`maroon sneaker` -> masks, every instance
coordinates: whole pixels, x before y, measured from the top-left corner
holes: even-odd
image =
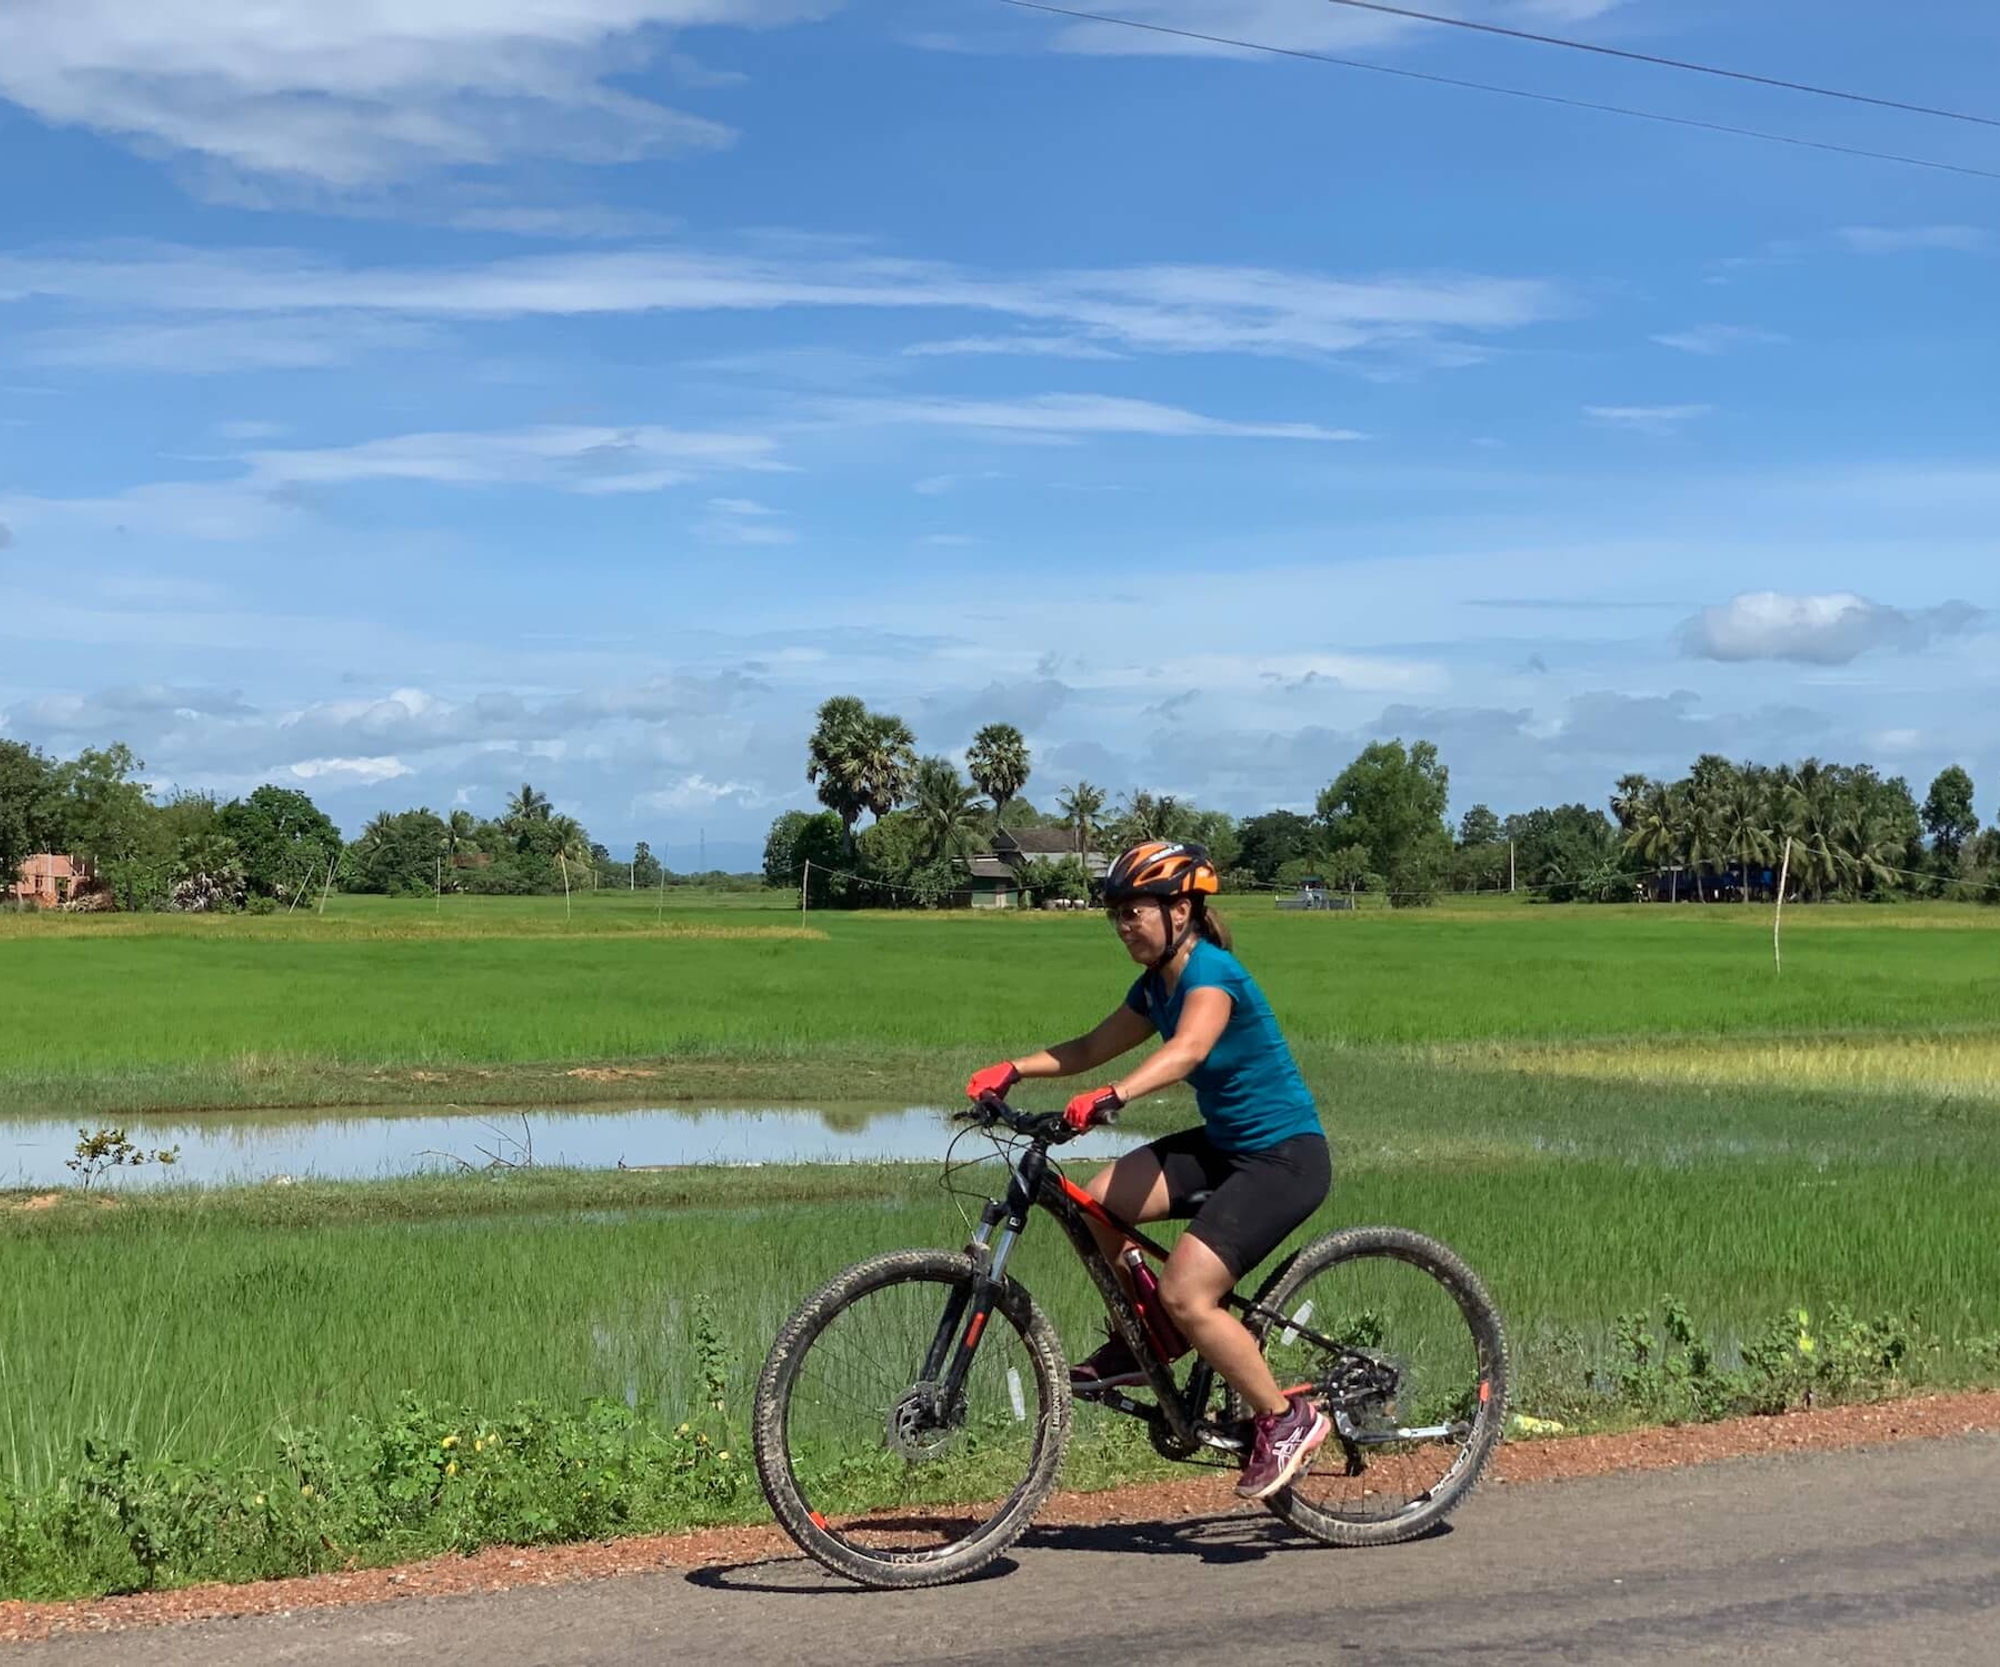
[[[1147,1381],[1146,1374],[1121,1336],[1114,1334],[1090,1356],[1071,1367],[1070,1378],[1072,1392],[1081,1394],[1141,1384]]]
[[[1254,1420],[1253,1450],[1236,1490],[1241,1499],[1262,1500],[1284,1488],[1309,1465],[1313,1453],[1332,1431],[1329,1419],[1305,1395],[1292,1396],[1284,1413],[1258,1415]]]

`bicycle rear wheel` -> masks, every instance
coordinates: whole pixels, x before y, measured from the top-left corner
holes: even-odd
[[[846,1270],[801,1306],[775,1339],[754,1399],[755,1457],[767,1499],[781,1524],[807,1554],[840,1575],[876,1587],[926,1586],[966,1577],[998,1556],[1023,1531],[1055,1483],[1070,1427],[1067,1369],[1056,1332],[1026,1292],[1011,1280],[1004,1282],[956,1403],[922,1378],[926,1357],[947,1321],[954,1344],[966,1325],[975,1272],[968,1256],[936,1251],[905,1251],[877,1257]]]
[[[1324,1542],[1351,1546],[1389,1544],[1415,1537],[1441,1522],[1469,1493],[1503,1430],[1507,1387],[1507,1347],[1502,1322],[1477,1275],[1449,1248],[1415,1233],[1393,1228],[1359,1228],[1315,1240],[1274,1273],[1257,1302],[1281,1317],[1250,1322],[1281,1388],[1306,1387],[1336,1425],[1308,1472],[1265,1503],[1287,1523]]]

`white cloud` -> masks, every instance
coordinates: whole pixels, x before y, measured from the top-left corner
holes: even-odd
[[[797,542],[797,533],[788,527],[776,524],[774,520],[785,513],[752,499],[736,497],[719,497],[708,500],[709,516],[695,525],[696,534],[708,541],[749,546],[783,546]]]
[[[911,491],[924,496],[940,496],[953,491],[967,482],[1004,478],[1003,472],[995,470],[985,470],[967,474],[947,473],[926,477],[913,483]]]
[[[1738,595],[1726,604],[1706,608],[1681,626],[1683,652],[1695,657],[1724,662],[1775,660],[1820,665],[1843,665],[1870,651],[1916,652],[1940,638],[1966,631],[1984,617],[1984,610],[1956,600],[1931,608],[1906,610],[1872,602],[1851,593],[1808,595],[1763,592]]]
[[[1282,269],[1173,265],[996,276],[940,263],[897,259],[702,252],[694,250],[603,250],[519,257],[477,265],[433,268],[343,267],[297,255],[166,248],[133,255],[0,256],[0,302],[40,296],[120,312],[277,314],[376,313],[416,319],[490,319],[680,311],[768,311],[793,307],[958,310],[1062,327],[1070,336],[1118,350],[1161,353],[1235,353],[1310,359],[1365,350],[1453,363],[1459,334],[1510,331],[1559,314],[1566,304],[1558,287],[1544,280],[1473,275],[1392,275],[1351,280]]]
[[[1243,422],[1216,418],[1149,401],[1109,396],[1049,394],[1014,401],[940,398],[915,398],[839,401],[830,408],[841,421],[931,425],[1059,437],[1087,434],[1119,434],[1173,437],[1256,438],[1326,442],[1364,439],[1359,432],[1299,422]]]
[[[289,775],[300,780],[366,786],[413,774],[411,768],[394,756],[376,757],[334,757],[300,760],[267,772],[273,775]]]
[[[598,204],[579,204],[562,207],[498,206],[465,209],[453,215],[448,223],[455,229],[494,232],[524,237],[575,240],[619,240],[670,235],[680,229],[682,222],[675,216]]]
[[[586,495],[656,491],[717,470],[777,468],[774,442],[763,436],[678,431],[640,424],[630,427],[547,426],[507,431],[413,434],[318,450],[268,450],[249,453],[252,482],[266,487],[328,485],[388,479],[466,485],[530,483]]]
[[[1654,335],[1649,339],[1660,345],[1700,356],[1719,356],[1737,347],[1782,344],[1790,339],[1782,334],[1757,328],[1714,323],[1707,323],[1681,331]]]
[[[90,369],[206,374],[327,368],[345,365],[367,355],[390,351],[405,352],[433,341],[436,332],[420,324],[355,316],[256,318],[106,325],[48,330],[30,339],[26,356],[37,364]]]
[[[1850,249],[1862,253],[1892,253],[1914,251],[1942,251],[1975,252],[1990,246],[1992,236],[1982,228],[1959,224],[1933,224],[1896,227],[1851,226],[1842,228],[1838,235]]]
[[[264,0],[254,5],[188,0],[18,0],[0,11],[0,94],[48,121],[118,135],[142,150],[187,156],[237,175],[274,176],[340,190],[379,187],[428,168],[496,164],[518,155],[612,163],[727,143],[730,130],[625,90],[627,76],[644,68],[666,29],[696,24],[773,25],[825,14],[838,0],[409,0],[327,4],[319,0]]]
[[[1015,335],[999,337],[969,337],[913,344],[903,350],[906,356],[1008,356],[1051,357],[1080,360],[1115,361],[1126,356],[1084,339],[1064,336]]]
[[[1683,423],[1711,414],[1715,408],[1707,404],[1679,404],[1652,406],[1610,406],[1588,405],[1584,409],[1586,415],[1600,424],[1656,434],[1672,433]]]

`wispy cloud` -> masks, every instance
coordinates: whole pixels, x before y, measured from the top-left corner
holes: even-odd
[[[1852,593],[1806,594],[1761,592],[1740,594],[1726,604],[1705,608],[1681,627],[1682,650],[1692,657],[1725,662],[1784,661],[1818,665],[1842,665],[1872,651],[1917,652],[1941,638],[1965,632],[1986,617],[1986,611],[1959,600],[1929,608],[1902,609],[1869,601]]]
[[[394,6],[279,0],[257,5],[168,4],[137,8],[118,0],[19,0],[0,11],[0,94],[50,122],[113,134],[146,151],[190,158],[227,176],[286,180],[337,191],[379,188],[431,168],[496,165],[521,155],[608,164],[727,144],[730,129],[630,91],[629,72],[658,50],[666,28],[694,24],[774,25],[826,14],[839,0],[481,0],[406,0]]]
[[[27,358],[42,365],[101,370],[201,374],[334,368],[383,352],[407,352],[436,340],[435,329],[413,322],[349,315],[341,317],[254,317],[154,323],[108,324],[45,331],[27,341]]]
[[[697,535],[710,542],[755,546],[782,546],[797,542],[797,532],[780,522],[784,512],[752,499],[737,497],[718,497],[708,500],[709,514],[695,526]]]
[[[1352,441],[1367,438],[1360,432],[1301,422],[1241,421],[1212,417],[1155,402],[1109,396],[1050,394],[1015,401],[943,398],[916,398],[839,401],[829,411],[841,421],[928,425],[1054,436],[1114,434],[1172,437],[1248,438],[1325,442]]]
[[[1111,361],[1126,357],[1099,344],[1078,337],[1015,335],[998,337],[969,337],[913,344],[903,350],[906,356],[1004,356],[1049,357],[1082,360]]]
[[[1779,333],[1759,328],[1707,322],[1681,331],[1653,335],[1648,339],[1660,345],[1700,356],[1720,356],[1740,347],[1784,344],[1790,339]]]
[[[377,480],[417,481],[456,485],[534,484],[586,495],[649,492],[681,484],[719,470],[778,468],[774,442],[765,436],[681,431],[643,425],[630,427],[545,426],[506,431],[421,433],[374,440],[338,448],[265,450],[248,454],[251,484],[265,487],[334,485]]]
[[[969,473],[945,473],[922,478],[912,484],[912,491],[923,496],[941,496],[951,492],[967,482],[1004,478],[1003,473],[997,470],[985,470]]]
[[[1976,252],[1992,245],[1992,235],[1982,228],[1961,224],[1931,224],[1895,227],[1851,226],[1842,228],[1838,234],[1848,248],[1860,253],[1876,254],[1915,251],[1943,251]]]
[[[1673,433],[1684,423],[1712,414],[1714,407],[1706,403],[1645,406],[1609,406],[1591,405],[1584,407],[1585,415],[1596,422],[1608,426],[1655,434]]]
[[[1110,351],[1316,358],[1360,351],[1410,355],[1431,363],[1459,362],[1449,348],[1464,335],[1512,331],[1563,312],[1567,303],[1559,287],[1545,280],[1473,275],[1398,275],[1353,279],[1280,269],[1180,265],[996,275],[931,261],[685,250],[603,250],[513,258],[479,265],[423,268],[345,267],[292,254],[230,254],[168,247],[150,252],[0,257],[0,302],[38,296],[120,313],[313,315],[356,313],[425,320],[827,308],[962,311],[1049,326]]]

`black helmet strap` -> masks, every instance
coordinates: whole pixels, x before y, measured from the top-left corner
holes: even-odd
[[[1173,930],[1171,910],[1176,898],[1160,897],[1156,899],[1160,908],[1164,935],[1168,941],[1167,947],[1161,956],[1150,964],[1148,970],[1154,974],[1162,974],[1165,968],[1171,963],[1190,937],[1197,931],[1204,911],[1203,899],[1199,893],[1187,894],[1190,901],[1190,912],[1186,923],[1177,934]]]

